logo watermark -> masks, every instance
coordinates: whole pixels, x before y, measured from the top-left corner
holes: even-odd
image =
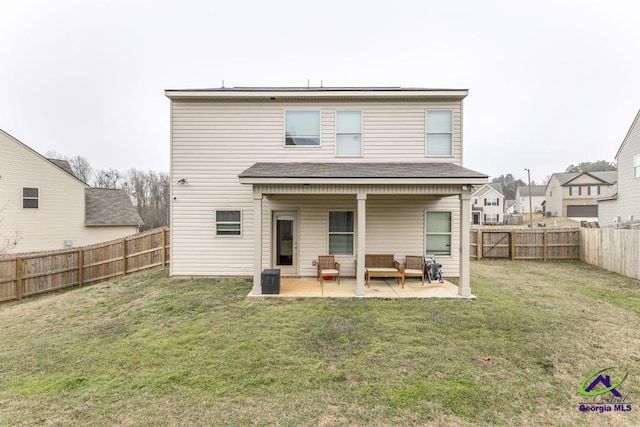
[[[630,392],[625,394],[620,388],[628,377],[628,373],[621,374],[615,370],[617,368],[609,367],[596,372],[585,379],[581,384],[579,388],[579,393],[587,399],[579,405],[580,412],[597,412],[601,413],[608,412],[628,412],[632,411],[632,405],[628,399]],[[612,380],[612,374],[619,374],[614,378],[618,381]]]

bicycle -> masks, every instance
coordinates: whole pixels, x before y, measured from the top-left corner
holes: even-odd
[[[425,264],[426,276],[429,282],[432,283],[432,281],[437,281],[440,283],[444,283],[442,272],[442,265],[436,261],[435,256],[425,256]]]

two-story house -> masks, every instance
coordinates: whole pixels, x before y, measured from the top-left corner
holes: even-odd
[[[498,224],[502,223],[504,216],[505,197],[503,193],[502,183],[489,183],[477,188],[471,196],[472,212],[472,222],[474,225],[491,224]]]
[[[119,238],[136,233],[142,222],[126,191],[92,188],[72,174],[68,162],[48,159],[39,154],[4,131],[0,130],[0,250],[14,253],[59,249],[94,244]]]
[[[518,186],[516,191],[515,208],[515,212],[522,214],[527,214],[532,211],[534,213],[543,212],[545,204],[545,185],[531,185],[531,198],[530,193],[529,186]]]
[[[487,183],[487,175],[463,168],[462,103],[468,90],[384,88],[224,88],[197,90],[166,90],[166,95],[171,101],[171,169],[172,191],[171,275],[254,276],[252,294],[259,294],[262,269],[278,268],[284,276],[315,276],[317,256],[332,253],[341,264],[342,276],[356,276],[356,296],[365,294],[364,263],[365,253],[391,253],[401,262],[406,255],[437,254],[446,276],[459,278],[459,294],[470,295],[469,260],[470,199],[473,186]]]
[[[611,191],[611,194],[603,196],[599,203],[598,220],[601,225],[623,224],[630,222],[637,223],[640,219],[640,111],[633,122],[615,156],[617,167],[616,177],[617,185],[616,191]]]
[[[615,188],[617,179],[617,171],[601,171],[597,172],[563,173],[554,173],[550,178],[545,190],[546,210],[551,216],[565,217],[577,220],[596,220],[598,216],[598,199],[610,194]]]

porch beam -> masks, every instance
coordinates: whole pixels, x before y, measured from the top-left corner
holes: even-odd
[[[458,292],[460,296],[471,296],[470,279],[470,238],[471,208],[470,204],[471,192],[460,193],[460,258],[459,256],[460,282]]]
[[[364,266],[366,247],[366,205],[367,193],[357,193],[357,218],[358,222],[357,231],[357,248],[356,271],[356,296],[365,296],[365,264]]]
[[[260,192],[254,192],[253,196],[254,234],[254,271],[253,278],[252,295],[258,295],[262,294],[261,284],[262,264],[262,206],[263,194]]]

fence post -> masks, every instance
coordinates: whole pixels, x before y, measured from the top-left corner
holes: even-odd
[[[476,243],[477,260],[482,259],[483,250],[482,243],[483,239],[482,238],[482,230],[478,229],[477,234],[477,245]]]
[[[162,242],[161,240],[162,248],[161,254],[162,258],[162,267],[166,266],[166,245],[167,241],[166,236],[166,228],[162,228],[161,230],[162,236]]]
[[[122,246],[123,272],[123,276],[126,276],[128,267],[127,262],[127,249],[126,238],[123,238],[122,242]]]
[[[83,283],[83,258],[84,254],[82,249],[78,249],[78,286],[81,287]]]
[[[516,258],[516,238],[515,231],[513,230],[511,231],[510,232],[510,260],[514,261]]]
[[[547,230],[543,231],[543,261],[546,261],[548,257],[548,253],[547,234]]]
[[[22,299],[23,291],[23,282],[22,275],[23,265],[23,261],[21,257],[17,257],[19,258],[16,258],[16,295],[17,299],[21,300]]]

